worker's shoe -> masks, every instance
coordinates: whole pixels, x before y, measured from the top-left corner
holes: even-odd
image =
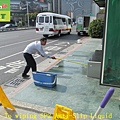
[[[22,77],[26,79],[31,77],[29,76],[31,75],[26,75],[22,74]]]

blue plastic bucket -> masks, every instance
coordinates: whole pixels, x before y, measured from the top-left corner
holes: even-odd
[[[55,74],[47,72],[32,72],[33,77],[34,81],[34,83],[36,86],[40,86],[51,87],[55,87],[56,86],[57,78],[57,74]]]

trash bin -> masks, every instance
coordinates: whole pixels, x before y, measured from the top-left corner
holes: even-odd
[[[40,72],[36,71],[38,72],[32,72],[33,77],[34,81],[34,83],[36,86],[40,86],[49,87],[51,88],[56,86],[57,80],[57,74],[55,74],[47,72]]]

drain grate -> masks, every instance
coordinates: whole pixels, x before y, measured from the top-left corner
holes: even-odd
[[[17,87],[23,83],[23,82],[27,80],[27,79],[20,78],[16,78],[12,80],[6,84],[4,85],[6,86],[13,87]]]

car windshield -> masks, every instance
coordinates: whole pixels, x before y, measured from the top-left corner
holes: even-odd
[[[7,24],[3,27],[7,27],[11,25],[10,24]]]

